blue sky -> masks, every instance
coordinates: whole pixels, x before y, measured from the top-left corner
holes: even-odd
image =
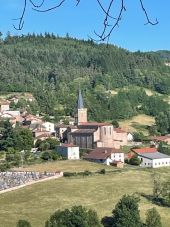
[[[26,14],[24,27],[21,31],[17,31],[12,27],[14,22],[17,26],[17,21],[11,20],[19,17],[21,13],[23,4],[23,0],[1,0],[0,17],[0,30],[4,35],[9,31],[13,34],[22,35],[20,34],[34,33],[52,32],[54,33],[64,37],[67,32],[72,37],[83,39],[88,39],[88,36],[95,38],[94,31],[100,32],[102,29],[103,14],[101,10],[98,6],[96,0],[81,0],[79,6],[75,7],[76,0],[67,0],[63,6],[53,11],[45,13],[39,13],[32,10],[30,5],[28,5]],[[146,21],[145,17],[140,7],[139,0],[125,0],[126,4],[126,11],[118,28],[115,29],[112,34],[109,42],[132,51],[141,50],[141,51],[156,50],[161,50],[163,49],[170,50],[170,0],[143,0],[145,4],[151,19],[158,18],[159,24],[155,26],[148,25],[144,25]],[[46,0],[44,8],[47,8],[54,5],[57,0]],[[115,0],[115,6],[114,11],[116,14],[120,0]],[[105,3],[109,2],[109,0],[101,0],[101,2]],[[34,2],[41,2],[41,0],[34,0]]]

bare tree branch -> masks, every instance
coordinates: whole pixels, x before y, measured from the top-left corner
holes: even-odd
[[[101,33],[94,31],[94,34],[99,38],[95,40],[96,39],[90,38],[95,41],[106,41],[108,42],[111,35],[114,29],[118,26],[119,26],[119,23],[122,19],[124,12],[125,14],[126,9],[125,0],[119,0],[120,4],[120,9],[118,10],[118,14],[115,18],[113,14],[113,8],[114,10],[117,6],[114,5],[114,0],[110,0],[108,5],[102,3],[102,0],[96,0],[100,8],[104,14],[103,25],[103,27]],[[41,8],[44,6],[45,0],[42,0],[40,4],[36,4],[34,0],[24,0],[23,11],[22,9],[21,17],[17,19],[14,19],[19,21],[18,26],[13,25],[16,30],[22,30],[22,29],[24,25],[24,19],[28,2],[32,7],[32,9],[38,12],[43,12],[43,13],[54,10],[62,6],[67,0],[62,0],[56,1],[56,4],[52,7],[44,9]],[[143,12],[147,21],[145,24],[155,25],[158,24],[158,20],[153,21],[151,20],[145,7],[143,1],[145,0],[138,0],[140,3],[141,9]],[[82,0],[73,0],[76,2],[76,6],[78,6]]]

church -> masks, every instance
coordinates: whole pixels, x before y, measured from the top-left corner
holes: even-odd
[[[74,127],[70,126],[67,127],[67,132],[66,130],[68,143],[71,144],[78,146],[81,148],[90,149],[94,149],[99,147],[118,148],[118,149],[122,146],[127,144],[127,133],[120,129],[114,129],[113,125],[109,123],[89,122],[88,123],[87,114],[87,108],[84,107],[83,96],[82,98],[81,90],[79,90],[77,105],[75,116],[75,125]]]

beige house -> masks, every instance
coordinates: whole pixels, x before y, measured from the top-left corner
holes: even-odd
[[[0,111],[1,113],[5,111],[8,111],[10,109],[9,104],[10,106],[10,102],[5,100],[4,101],[0,101]]]
[[[166,135],[164,136],[158,136],[152,137],[152,144],[157,145],[161,142],[164,142],[168,144],[169,146],[170,144],[170,135]]]
[[[121,148],[119,147],[127,145],[128,141],[128,136],[127,132],[126,132],[120,128],[114,128],[113,133],[114,147],[117,148]]]

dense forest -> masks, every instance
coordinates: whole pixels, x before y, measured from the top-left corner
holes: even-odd
[[[17,36],[11,36],[9,32],[6,37],[2,39],[2,34],[0,34],[0,92],[10,92],[15,91],[23,92],[27,91],[33,93],[38,103],[40,111],[48,114],[57,116],[66,115],[73,115],[74,113],[78,87],[80,86],[84,97],[86,106],[89,110],[89,118],[97,121],[129,118],[139,113],[146,113],[154,116],[169,109],[168,104],[159,97],[148,97],[144,91],[143,87],[149,88],[163,94],[170,94],[170,67],[164,65],[164,59],[160,57],[158,53],[153,53],[131,52],[113,45],[97,44],[90,40],[87,41],[70,38],[68,34],[63,38],[48,33],[36,35],[32,34]],[[121,90],[117,95],[113,96],[110,91],[117,88]],[[121,89],[128,86],[129,90]]]

